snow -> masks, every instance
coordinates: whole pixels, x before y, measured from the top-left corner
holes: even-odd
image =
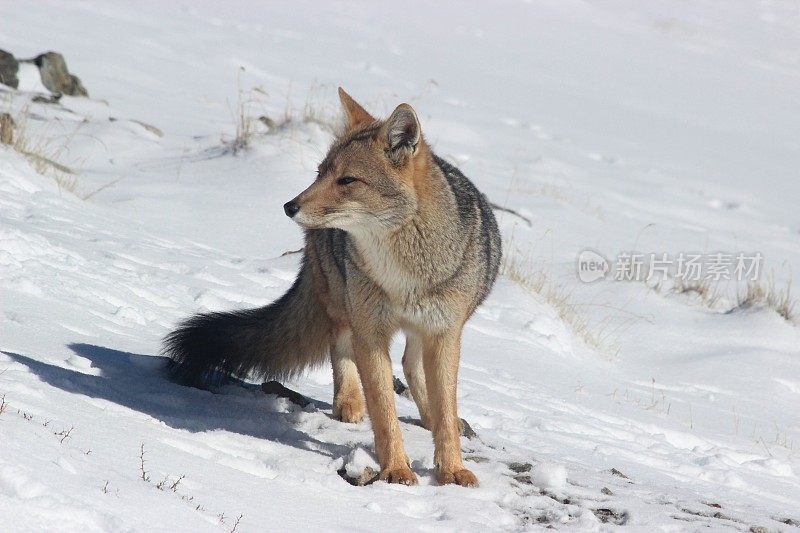
[[[292,7],[246,2],[85,2],[48,0],[29,5],[0,3],[0,47],[27,58],[49,49],[61,52],[92,98],[63,97],[59,106],[30,102],[39,88],[26,72],[23,91],[0,90],[0,110],[28,107],[30,136],[51,140],[43,150],[77,171],[75,192],[36,171],[21,154],[0,147],[0,453],[0,516],[11,531],[507,530],[544,528],[602,530],[628,526],[641,530],[796,530],[800,521],[800,329],[767,307],[734,308],[735,282],[723,284],[721,299],[709,307],[696,296],[608,278],[583,284],[575,263],[585,249],[613,259],[620,252],[760,252],[778,287],[800,276],[800,112],[800,14],[794,1],[606,2],[555,1],[484,3],[295,3]],[[308,184],[331,138],[326,122],[337,113],[337,84],[379,115],[405,100],[414,106],[436,152],[454,162],[494,201],[530,219],[498,212],[507,255],[525,258],[553,290],[534,293],[504,275],[464,331],[458,410],[479,436],[461,441],[467,463],[482,483],[476,490],[435,484],[430,433],[413,423],[419,417],[411,400],[397,396],[404,442],[420,486],[350,485],[336,472],[375,468],[369,421],[348,425],[331,419],[332,379],[327,367],[286,385],[315,400],[306,409],[262,392],[255,383],[233,383],[214,393],[175,386],[161,375],[160,340],[179,320],[199,310],[223,310],[267,304],[287,290],[298,267],[301,233],[280,207]],[[259,121],[249,150],[229,154],[240,97],[250,115],[294,119],[284,127],[270,129]],[[396,376],[401,376],[402,338],[392,348]],[[511,463],[531,464],[528,472],[514,472]]]
[[[544,462],[538,464],[533,467],[532,474],[532,478],[533,484],[540,487],[561,490],[565,488],[567,477],[567,473],[565,467],[559,464],[548,462]]]

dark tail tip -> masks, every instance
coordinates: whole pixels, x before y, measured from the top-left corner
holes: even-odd
[[[164,338],[162,354],[170,358],[165,370],[167,377],[178,384],[203,389],[217,388],[230,378],[230,372],[226,369],[224,353],[212,337],[212,332],[208,327],[215,317],[211,315],[197,315],[182,323],[179,327]]]

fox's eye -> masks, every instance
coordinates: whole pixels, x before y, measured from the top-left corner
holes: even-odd
[[[357,180],[356,179],[356,178],[349,176],[346,176],[342,177],[337,180],[337,184],[342,186],[350,184]]]

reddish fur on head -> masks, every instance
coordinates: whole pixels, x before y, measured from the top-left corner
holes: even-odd
[[[408,104],[400,104],[387,120],[378,121],[340,87],[339,95],[346,120],[345,132],[336,140],[318,169],[318,175],[314,183],[293,200],[300,208],[294,219],[304,228],[338,228],[353,232],[382,232],[402,224],[416,211],[419,193],[424,193],[429,157],[429,151],[422,138],[420,125],[415,112]]]

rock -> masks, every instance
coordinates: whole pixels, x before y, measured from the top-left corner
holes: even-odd
[[[1,49],[0,50],[0,83],[4,84],[15,89],[18,88],[19,81],[17,77],[17,73],[19,68],[19,62],[15,59],[13,55]]]
[[[33,97],[31,101],[36,103],[49,104],[58,104],[62,96],[61,94],[54,94],[52,95],[37,95]]]
[[[629,477],[617,469],[612,467],[610,471],[612,475],[625,479],[629,479]]]
[[[379,467],[373,456],[363,448],[357,447],[352,450],[345,459],[344,465],[337,471],[340,476],[353,486],[363,486],[371,484],[379,478]]]
[[[311,400],[301,394],[286,387],[276,381],[270,381],[262,384],[262,391],[267,394],[272,394],[282,398],[284,398],[297,405],[304,408],[311,404]]]
[[[393,386],[395,393],[399,395],[413,400],[409,389],[406,384],[401,381],[398,377],[394,376],[393,379]]]
[[[469,439],[474,439],[478,437],[477,433],[474,431],[470,425],[465,419],[461,418],[460,420],[461,424],[460,428],[461,430],[461,435]]]
[[[628,522],[629,517],[628,513],[624,511],[620,512],[606,508],[601,508],[597,509],[591,509],[600,522],[605,523],[612,523],[616,525],[623,525]]]
[[[601,493],[608,496],[612,496],[614,494],[609,488],[605,487],[604,486],[601,490]]]
[[[374,483],[379,478],[379,472],[370,467],[365,467],[363,471],[357,476],[349,475],[345,468],[342,468],[336,472],[346,481],[353,486],[365,486]]]
[[[59,53],[50,51],[38,56],[33,59],[34,64],[39,68],[41,79],[44,86],[50,91],[56,94],[65,94],[71,96],[88,96],[88,93],[77,76],[70,74],[63,56]]]
[[[514,472],[520,474],[528,472],[532,469],[532,464],[527,462],[523,463],[517,462],[513,462],[508,464],[508,468]]]

